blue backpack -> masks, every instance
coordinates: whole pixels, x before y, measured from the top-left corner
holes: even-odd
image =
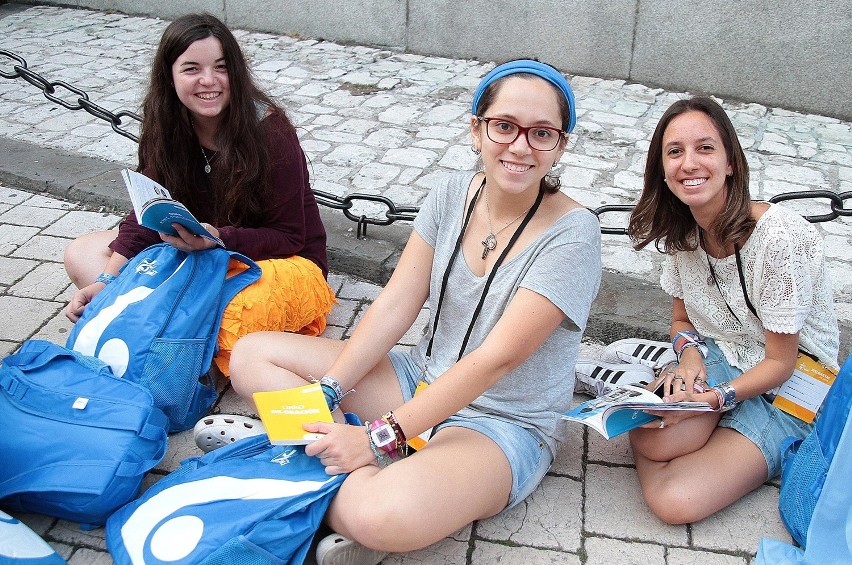
[[[788,441],[783,448],[782,479],[779,501],[781,517],[790,534],[800,547],[796,548],[776,540],[765,538],[761,541],[757,564],[803,564],[852,563],[852,490],[848,487],[852,474],[852,355],[845,362],[826,397],[819,416],[811,432],[802,440]]]
[[[104,288],[86,308],[65,343],[68,348],[101,359],[111,367],[115,375],[147,387],[152,393],[155,403],[169,418],[169,432],[182,431],[193,427],[197,420],[205,416],[216,397],[215,385],[208,372],[217,349],[217,338],[224,309],[237,293],[260,278],[261,270],[254,262],[242,255],[219,248],[187,253],[167,244],[158,244],[145,249],[125,265],[117,279]],[[248,268],[226,279],[230,259],[244,263]]]
[[[5,565],[67,565],[67,562],[58,555],[53,548],[27,526],[12,516],[0,511],[0,564]]]
[[[236,563],[256,565],[302,564],[331,500],[346,475],[327,475],[319,459],[305,455],[303,446],[272,446],[265,434],[238,441],[201,456],[184,460],[180,467],[153,485],[139,498],[114,513],[106,524],[107,547],[117,565],[144,564],[148,565],[231,564]]]
[[[115,377],[106,364],[47,341],[29,339],[16,353],[5,358],[0,369],[0,498],[0,505],[7,509],[39,513],[94,526],[103,524],[109,515],[138,494],[145,473],[161,461],[167,448],[166,417],[154,405],[150,392],[138,384]]]

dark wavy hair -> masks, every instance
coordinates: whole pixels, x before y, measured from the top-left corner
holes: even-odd
[[[664,181],[663,156],[663,136],[670,122],[677,116],[692,111],[698,111],[707,115],[714,124],[720,135],[732,172],[731,176],[726,177],[726,199],[724,207],[710,228],[717,240],[723,244],[730,243],[741,245],[752,231],[756,221],[751,217],[751,199],[749,191],[749,167],[731,121],[721,106],[712,99],[705,96],[698,96],[677,101],[668,108],[658,123],[651,140],[645,168],[643,191],[631,215],[627,232],[638,251],[653,241],[657,250],[669,254],[679,251],[694,251],[699,245],[699,229],[690,209],[669,190]]]
[[[143,116],[139,149],[139,171],[150,169],[159,181],[168,188],[174,197],[191,207],[198,196],[192,188],[212,181],[215,223],[221,225],[253,226],[258,224],[263,216],[263,201],[268,184],[269,158],[259,127],[260,119],[268,112],[278,112],[292,128],[283,110],[256,86],[241,49],[234,36],[224,23],[210,14],[189,14],[174,20],[164,31],[152,64],[149,87],[143,103]],[[179,99],[173,86],[172,66],[193,42],[213,36],[222,44],[230,85],[230,101],[216,136],[218,151],[213,165],[215,173],[208,179],[201,173],[204,163],[199,141],[192,126],[189,112]]]
[[[528,80],[534,79],[546,81],[535,75],[527,73],[515,73],[496,80],[487,86],[482,95],[477,106],[476,111],[476,116],[483,116],[494,102],[503,83],[509,78],[518,77]],[[557,94],[558,108],[563,129],[567,129],[568,124],[570,120],[570,111],[568,103],[563,94],[554,86],[548,83]],[[546,193],[555,193],[560,190],[561,182],[560,178],[556,176],[545,175],[540,182],[540,189]]]

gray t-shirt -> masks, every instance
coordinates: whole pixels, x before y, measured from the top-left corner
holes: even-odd
[[[538,431],[554,454],[565,430],[559,418],[571,405],[574,383],[574,365],[592,301],[597,293],[601,277],[600,228],[596,217],[586,209],[578,208],[568,212],[518,254],[502,263],[492,282],[467,346],[465,354],[477,348],[497,322],[519,287],[531,290],[547,298],[565,314],[565,320],[529,358],[458,413],[469,416],[485,413]],[[414,229],[435,250],[430,283],[430,319],[427,335],[409,352],[415,364],[422,369],[433,325],[442,280],[463,223],[468,188],[474,172],[450,174],[428,194],[414,222]],[[482,294],[488,273],[481,277],[471,273],[461,250],[452,266],[425,379],[430,383],[455,363],[475,308]]]

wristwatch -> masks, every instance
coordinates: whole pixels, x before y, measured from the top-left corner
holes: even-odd
[[[372,441],[375,446],[393,459],[396,455],[396,435],[391,424],[382,420],[378,420],[371,425],[369,433]]]

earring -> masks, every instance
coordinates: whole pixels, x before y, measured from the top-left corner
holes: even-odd
[[[481,152],[482,151],[478,148],[474,146],[471,146],[471,150],[475,155],[479,155]]]

